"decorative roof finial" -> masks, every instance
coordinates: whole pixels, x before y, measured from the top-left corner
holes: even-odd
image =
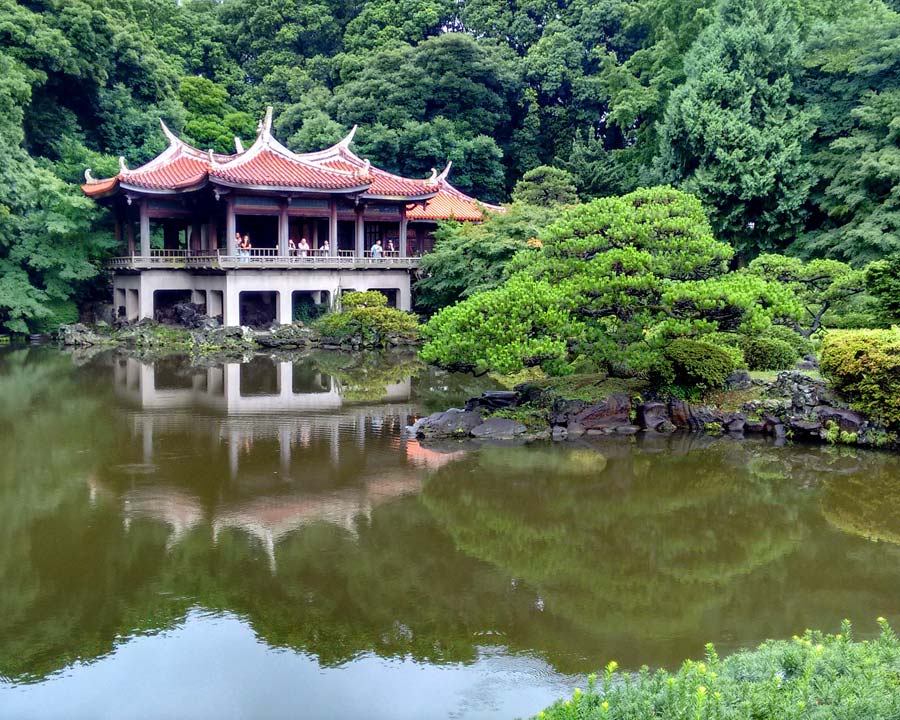
[[[370,161],[367,159],[363,161],[363,166],[356,171],[355,175],[359,178],[363,180],[369,180],[371,177],[370,169],[371,165]]]
[[[129,171],[126,165],[124,156],[119,156],[118,160],[119,164],[119,172],[123,174],[127,173]]]
[[[447,164],[440,174],[436,178],[435,182],[439,184],[445,181],[448,175],[452,165],[452,161],[448,160]]]
[[[208,152],[208,158],[210,167],[211,167],[215,164],[214,153],[213,149],[209,147]]]
[[[234,136],[234,142],[235,148],[237,153],[241,153],[246,152],[239,136]]]
[[[273,112],[273,106],[267,106],[265,115],[262,124],[260,132],[267,135],[271,135],[272,120]]]
[[[355,124],[348,133],[337,145],[341,148],[348,148],[359,126]]]
[[[164,121],[160,117],[159,121],[162,129],[170,145],[176,145],[181,144],[181,140],[170,130]]]
[[[87,184],[94,184],[100,181],[93,177],[91,168],[86,168],[84,172],[84,179]]]
[[[435,168],[431,168],[431,173],[430,177],[425,180],[425,185],[433,185],[437,183],[437,172]]]

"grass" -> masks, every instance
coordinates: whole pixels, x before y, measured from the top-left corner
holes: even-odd
[[[568,400],[581,400],[589,403],[598,402],[612,394],[619,393],[631,396],[645,392],[649,386],[648,381],[637,379],[608,378],[605,373],[574,375],[542,379],[532,383],[546,392],[547,396]]]
[[[882,631],[874,641],[854,641],[850,621],[844,621],[839,634],[830,635],[814,630],[787,641],[767,641],[754,650],[744,650],[720,660],[711,644],[703,661],[688,660],[674,674],[663,670],[651,672],[645,667],[633,675],[617,673],[617,663],[610,662],[600,679],[591,675],[586,691],[577,688],[570,699],[559,701],[536,717],[548,720],[647,720],[654,717],[669,720],[835,720],[895,720],[900,717],[900,642],[885,618],[877,619]]]

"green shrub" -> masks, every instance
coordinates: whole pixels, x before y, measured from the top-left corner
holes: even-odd
[[[665,351],[665,356],[672,368],[672,381],[683,387],[703,389],[710,389],[722,386],[727,378],[735,369],[735,364],[730,354],[722,348],[710,343],[682,338],[671,341]]]
[[[889,330],[854,330],[832,331],[827,333],[823,341],[821,355],[821,371],[839,392],[844,393],[855,407],[867,415],[888,426],[900,427],[900,328],[896,327]]]
[[[794,347],[787,342],[772,336],[764,335],[760,336],[748,337],[742,341],[742,348],[749,370],[781,370],[791,368],[798,359],[798,354]]]
[[[312,325],[322,336],[336,339],[340,342],[358,342],[362,345],[384,347],[390,344],[392,338],[401,338],[407,340],[413,340],[417,337],[418,323],[415,315],[386,307],[387,299],[383,294],[377,291],[347,293],[341,299],[343,311],[330,313],[316,320]]]
[[[77,323],[79,319],[79,311],[74,301],[68,300],[48,303],[46,307],[50,314],[45,317],[38,318],[31,323],[31,327],[35,332],[48,334],[56,332],[61,324],[68,324]]]
[[[814,343],[808,338],[803,337],[800,333],[789,327],[782,325],[773,325],[763,334],[767,337],[774,338],[786,342],[794,348],[798,357],[814,352]]]
[[[587,691],[576,689],[570,699],[559,702],[536,717],[548,720],[645,720],[649,718],[664,718],[668,720],[743,720],[751,718],[770,719],[822,720],[833,718],[845,720],[865,720],[900,717],[900,683],[897,669],[900,662],[900,643],[885,619],[878,618],[882,633],[875,641],[853,642],[851,624],[844,620],[841,633],[832,636],[811,630],[789,641],[767,641],[754,650],[738,652],[720,661],[712,645],[708,645],[704,662],[686,661],[676,673],[643,670],[635,675],[623,676],[616,672],[618,665],[611,661],[599,682],[595,675],[589,676]]]

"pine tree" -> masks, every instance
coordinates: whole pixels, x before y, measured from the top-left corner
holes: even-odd
[[[657,167],[664,179],[698,195],[707,207],[712,223],[722,238],[730,240],[745,256],[788,245],[802,226],[802,207],[810,187],[809,171],[801,149],[812,128],[809,116],[794,102],[794,78],[801,68],[801,50],[797,27],[783,4],[774,0],[722,0],[715,21],[702,32],[685,59],[686,82],[672,93],[661,128]]]

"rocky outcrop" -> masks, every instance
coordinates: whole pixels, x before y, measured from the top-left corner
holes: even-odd
[[[512,439],[525,434],[527,430],[526,426],[519,422],[510,419],[499,417],[488,418],[488,419],[471,429],[469,434],[474,438],[491,439]]]
[[[450,410],[435,413],[419,420],[411,427],[411,434],[419,438],[454,438],[467,437],[474,428],[482,424],[482,416],[480,412],[470,411],[459,409],[448,409]]]
[[[109,336],[101,335],[82,323],[60,325],[57,336],[61,344],[71,347],[83,347],[104,345],[108,345],[116,342]]]

